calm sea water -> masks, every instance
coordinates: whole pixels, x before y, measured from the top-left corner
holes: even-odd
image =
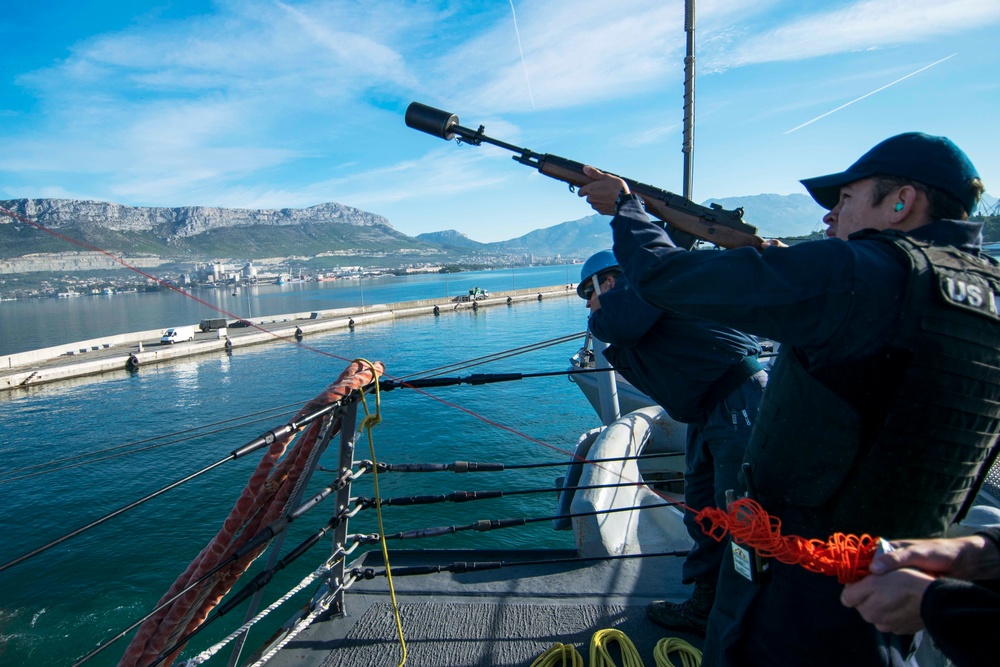
[[[207,317],[241,318],[454,296],[468,293],[469,289],[477,286],[493,292],[555,285],[579,281],[580,265],[552,266],[442,274],[421,274],[317,283],[268,284],[239,289],[234,296],[232,288],[190,289],[196,300],[171,290],[145,293],[130,293],[62,298],[28,299],[0,302],[0,356],[106,335],[196,323]]]
[[[233,356],[207,356],[71,384],[44,386],[0,403],[0,499],[0,563],[10,560],[226,456],[235,447],[284,422],[304,402],[337,377],[345,363],[293,345],[277,344],[238,350]],[[70,663],[145,614],[218,529],[259,457],[225,464],[187,484],[0,574],[0,665],[61,665]],[[383,395],[383,423],[374,431],[378,459],[389,462],[500,461],[511,464],[565,459],[579,434],[597,424],[597,419],[578,389],[563,376],[484,386],[433,390],[438,400],[401,389]],[[369,325],[307,339],[310,346],[347,359],[358,357],[384,361],[391,376],[401,376],[583,330],[586,310],[578,299],[558,298],[510,307],[496,307]],[[556,512],[553,493],[467,504],[385,509],[386,531],[467,523],[475,519],[548,516]],[[473,475],[383,475],[379,481],[384,496],[476,489],[551,487],[558,468]],[[448,536],[394,547],[571,547],[571,534],[553,532],[547,522],[527,528]],[[265,420],[212,434],[139,451],[165,441],[147,442],[105,454],[129,454],[97,462],[88,458],[65,461],[62,465],[87,464],[30,477],[33,466],[267,410]],[[579,343],[573,342],[456,373],[562,370]],[[330,547],[319,545],[277,577],[265,595],[265,605],[312,570]],[[323,505],[293,524],[284,552],[322,525],[334,511]],[[212,626],[192,643],[185,656],[212,644],[241,622],[244,607]],[[307,598],[308,590],[273,614],[251,637],[247,646],[257,646]],[[363,512],[350,522],[351,532],[377,532],[374,513]],[[87,664],[116,665],[127,638]],[[80,297],[57,305],[79,310],[81,323],[91,318],[81,306],[101,300]],[[540,270],[537,286],[565,281],[566,269],[558,268],[554,277]],[[507,426],[544,444],[490,425],[473,415]],[[372,495],[369,476],[356,485],[358,495]],[[504,288],[481,275],[471,278],[491,290]],[[286,305],[274,296],[275,313],[304,309]],[[319,474],[311,491],[329,483],[329,474]],[[292,298],[317,298],[290,285]],[[145,304],[146,294],[122,298]],[[367,443],[360,442],[359,458],[367,458]],[[209,664],[225,664],[226,651]],[[168,299],[171,295],[150,295],[149,300]],[[262,558],[243,583],[264,563]],[[409,290],[410,280],[395,288]]]

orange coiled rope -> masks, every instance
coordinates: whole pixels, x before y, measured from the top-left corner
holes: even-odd
[[[277,439],[270,445],[219,532],[198,555],[162,598],[160,603],[172,597],[229,557],[261,529],[277,519],[284,509],[306,462],[317,444],[323,420],[318,420],[309,425],[303,437],[282,461],[277,463],[296,434]],[[266,542],[209,578],[203,585],[188,592],[145,622],[136,634],[119,663],[119,667],[139,667],[154,662],[160,652],[200,625],[212,610],[266,547]],[[376,373],[384,374],[384,366],[379,362],[372,364],[352,362],[334,383],[303,407],[292,421],[343,398],[373,381]],[[180,651],[180,647],[161,664],[170,665]],[[333,425],[335,434],[340,428],[338,423]]]
[[[771,516],[753,499],[743,498],[730,503],[728,511],[712,507],[705,508],[697,513],[695,519],[705,533],[720,543],[728,532],[736,543],[752,548],[762,557],[771,558],[783,563],[799,565],[812,572],[835,576],[841,584],[853,583],[867,575],[869,566],[878,546],[878,539],[866,534],[859,536],[836,533],[826,541],[781,535],[781,520]]]

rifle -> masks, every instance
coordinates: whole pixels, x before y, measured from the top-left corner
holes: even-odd
[[[676,230],[725,248],[751,246],[760,250],[763,239],[757,235],[757,228],[742,221],[743,209],[727,210],[716,204],[706,208],[680,195],[623,177],[631,191],[643,199],[647,212]],[[549,154],[541,154],[486,136],[482,125],[475,131],[460,125],[457,115],[413,101],[405,113],[405,123],[409,127],[449,141],[453,139],[478,146],[485,142],[515,153],[512,160],[535,168],[542,174],[569,184],[571,191],[594,180],[583,173],[584,164]]]

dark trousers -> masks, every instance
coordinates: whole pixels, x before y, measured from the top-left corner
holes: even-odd
[[[733,569],[731,552],[727,551],[720,574],[716,601],[710,616],[702,663],[703,667],[766,667],[807,665],[811,667],[903,667],[903,656],[912,638],[884,635],[862,619],[858,611],[843,606],[838,599],[843,588],[834,577],[810,573],[798,566],[771,562],[771,575],[766,583],[752,584]]]
[[[766,372],[762,371],[750,378],[697,421],[688,425],[686,448],[685,503],[692,511],[685,511],[684,522],[695,544],[683,565],[683,580],[689,584],[697,580],[714,582],[718,576],[726,544],[717,542],[705,534],[694,520],[695,512],[705,507],[725,507],[725,492],[730,489],[740,492],[737,477],[740,471],[752,426],[756,422],[757,410],[767,379]]]

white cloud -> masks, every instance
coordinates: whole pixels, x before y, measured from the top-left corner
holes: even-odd
[[[938,36],[955,35],[965,29],[980,28],[1000,20],[1000,3],[990,0],[863,0],[845,6],[809,14],[771,28],[751,33],[751,26],[730,29],[712,37],[713,50],[705,60],[707,69],[718,70],[760,63],[800,60],[820,56],[917,43]],[[944,48],[956,46],[952,38]]]

